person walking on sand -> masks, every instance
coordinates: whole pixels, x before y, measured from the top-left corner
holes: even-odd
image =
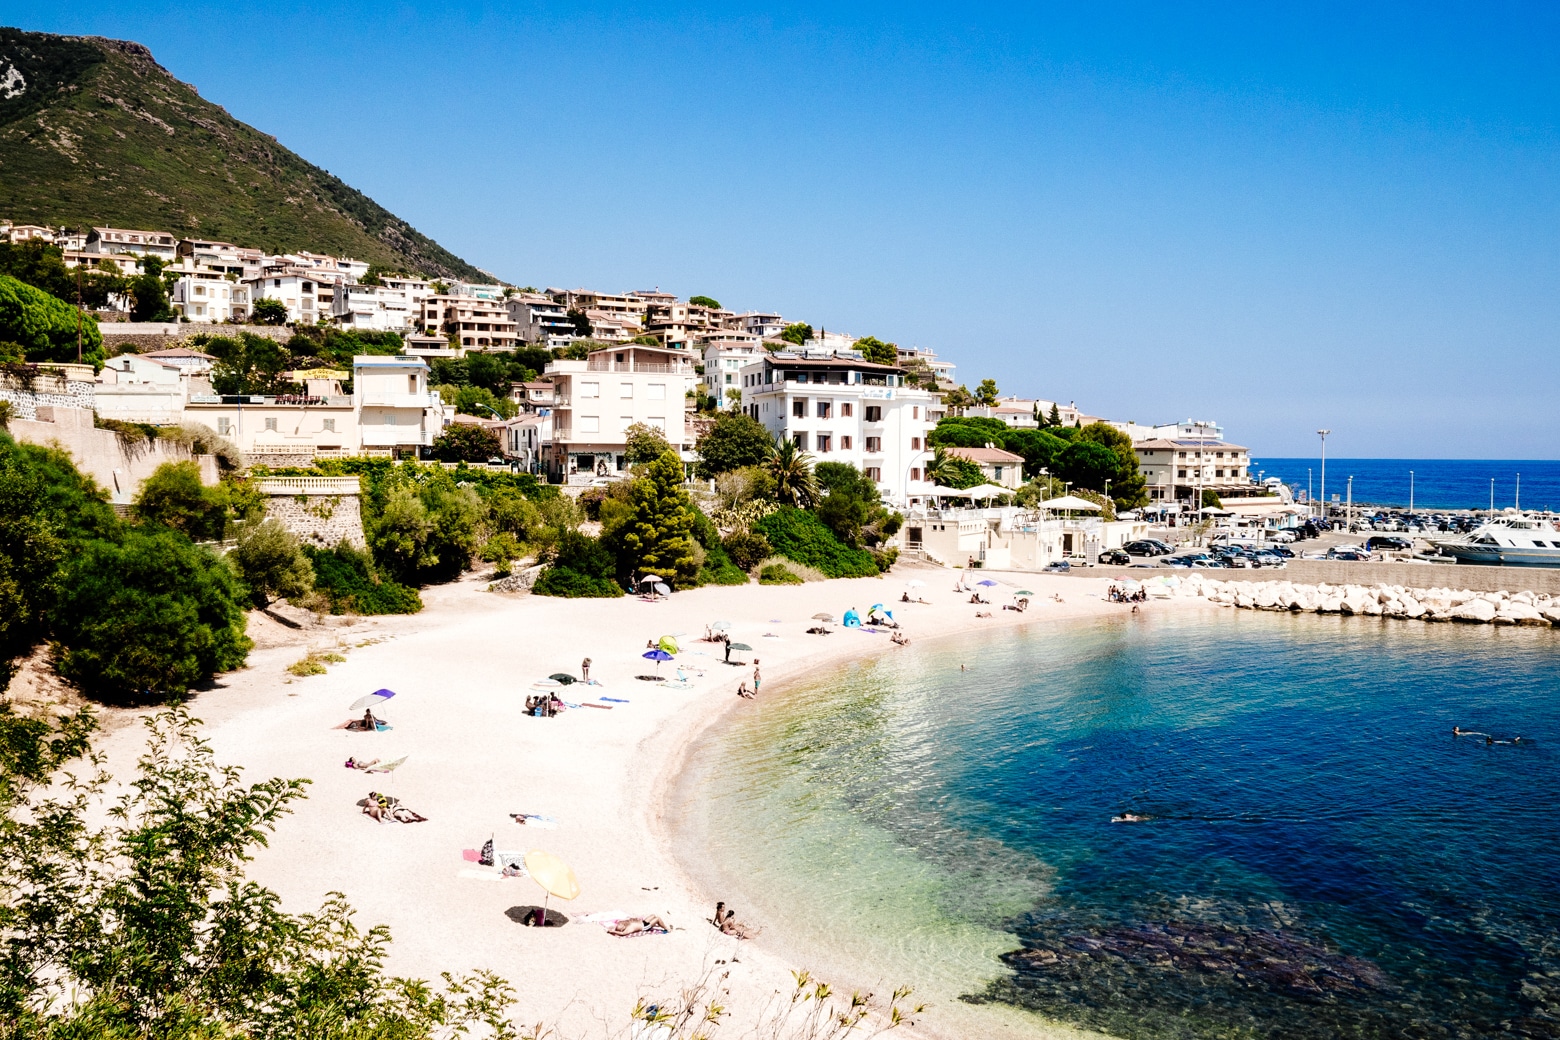
[[[759,660],[755,659],[754,663],[753,682],[753,695],[756,696],[759,691],[761,681],[760,664]]]
[[[590,679],[589,671],[590,673],[591,660],[589,657],[585,657],[582,662],[581,667],[582,677],[582,681],[588,683]]]

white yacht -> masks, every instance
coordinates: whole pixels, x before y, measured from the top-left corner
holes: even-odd
[[[1555,518],[1547,514],[1513,514],[1495,517],[1465,536],[1431,541],[1444,554],[1454,556],[1460,562],[1497,565],[1542,566],[1560,567],[1560,528],[1556,527]]]

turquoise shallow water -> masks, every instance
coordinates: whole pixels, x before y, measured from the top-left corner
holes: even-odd
[[[1560,637],[1550,630],[1418,625],[1349,618],[1223,612],[1192,617],[1148,615],[923,647],[847,668],[739,714],[701,751],[682,788],[689,837],[713,853],[706,879],[749,909],[793,955],[860,964],[892,981],[911,981],[944,1002],[1015,1007],[1126,1037],[1560,1037]],[[1452,735],[1453,725],[1493,734],[1499,743]],[[1150,817],[1143,823],[1111,823],[1125,811]]]

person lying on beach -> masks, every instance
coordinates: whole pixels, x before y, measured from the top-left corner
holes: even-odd
[[[370,770],[380,762],[379,757],[364,761],[357,760],[350,756],[346,761],[345,767],[351,769],[366,770]]]
[[[392,796],[386,795],[371,791],[368,796],[362,810],[363,814],[380,823],[386,822],[386,818],[398,804],[398,800]]]
[[[984,604],[988,602],[977,592],[971,595],[969,602],[972,604]]]
[[[609,934],[620,937],[626,937],[644,934],[664,934],[670,931],[669,927],[657,914],[648,916],[627,918],[616,922],[606,929]]]
[[[757,932],[741,924],[735,920],[734,910],[728,908],[723,919],[718,926],[721,932],[739,939],[750,939],[756,936]]]
[[[402,823],[407,823],[426,822],[426,817],[402,805],[397,805],[391,811],[390,815],[396,821]]]
[[[993,616],[991,612],[987,611],[983,611],[981,612],[977,612],[975,616],[977,618],[990,618]]]
[[[806,630],[806,634],[813,634],[826,635],[832,631],[821,626],[815,626]]]
[[[910,640],[908,636],[900,632],[896,632],[891,635],[891,641],[897,645],[906,646],[910,645]]]

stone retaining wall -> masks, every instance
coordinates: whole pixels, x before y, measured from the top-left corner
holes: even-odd
[[[363,529],[359,495],[354,494],[272,494],[267,498],[266,515],[278,520],[304,543],[326,549],[343,541],[359,548],[366,546]]]
[[[199,334],[234,337],[243,331],[285,343],[292,335],[292,330],[285,326],[239,325],[211,323],[155,322],[102,322],[99,326],[106,352],[110,355],[151,351],[180,345],[190,337]]]

